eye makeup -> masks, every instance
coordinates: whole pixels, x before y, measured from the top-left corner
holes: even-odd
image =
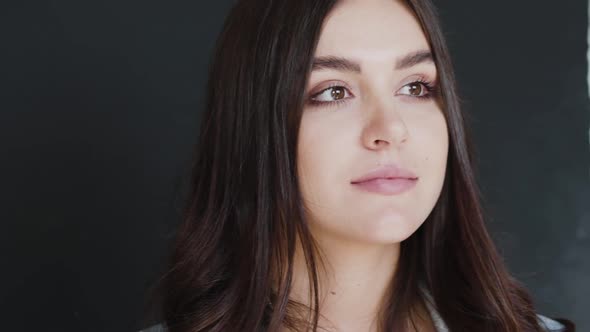
[[[344,94],[354,97],[354,96],[348,87],[342,83],[337,83],[335,82],[322,89],[322,90],[309,96],[306,103],[312,107],[317,107],[326,106],[335,107],[343,104],[349,101],[350,97],[343,98],[331,101],[323,101],[317,100],[317,97],[327,92],[336,90],[337,89],[341,89],[345,91]],[[403,94],[395,94],[406,96],[414,99],[417,101],[427,101],[438,96],[439,91],[437,82],[435,81],[429,80],[423,77],[420,77],[403,86],[402,89],[407,87],[420,86],[423,92],[419,95]]]

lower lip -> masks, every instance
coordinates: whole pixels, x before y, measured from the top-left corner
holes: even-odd
[[[389,195],[393,195],[402,193],[414,187],[418,179],[397,178],[393,179],[386,179],[380,178],[372,180],[358,183],[354,183],[352,184],[365,191],[381,194]]]

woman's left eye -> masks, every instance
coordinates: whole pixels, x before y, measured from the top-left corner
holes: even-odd
[[[401,90],[404,91],[408,91],[405,93],[400,93],[403,95],[407,95],[412,97],[421,98],[430,98],[433,91],[435,91],[435,86],[431,82],[421,81],[416,81],[405,85]]]

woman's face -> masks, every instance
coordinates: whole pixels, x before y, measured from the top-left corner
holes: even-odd
[[[302,116],[298,147],[298,169],[302,193],[314,235],[329,236],[344,240],[386,244],[400,242],[410,236],[425,220],[433,208],[442,189],[448,152],[448,141],[446,121],[436,98],[436,91],[430,92],[427,85],[436,85],[437,70],[429,54],[430,48],[418,22],[404,5],[395,0],[344,0],[339,2],[324,22],[315,56],[315,65],[306,88],[306,104]],[[393,165],[413,173],[416,179],[378,180],[355,184],[357,180],[371,171],[387,165]]]

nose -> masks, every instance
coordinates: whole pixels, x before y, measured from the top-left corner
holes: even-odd
[[[375,150],[392,148],[391,145],[398,146],[406,141],[408,137],[408,128],[400,112],[393,103],[393,99],[390,94],[385,97],[373,98],[366,105],[365,110],[368,115],[362,134],[363,145],[368,149]]]

